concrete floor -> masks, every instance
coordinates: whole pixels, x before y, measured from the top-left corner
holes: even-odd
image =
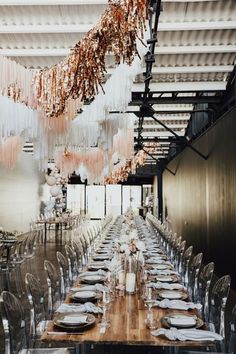
[[[45,244],[42,242],[38,241],[36,245],[35,254],[32,258],[25,260],[20,266],[20,272],[16,272],[14,270],[10,272],[10,282],[6,283],[5,275],[3,273],[1,284],[1,291],[6,289],[11,291],[21,299],[23,307],[25,310],[27,318],[29,318],[29,305],[25,290],[24,279],[25,275],[27,272],[31,273],[35,275],[39,278],[44,289],[46,296],[47,290],[47,286],[45,273],[44,268],[44,259],[50,260],[50,261],[57,266],[56,251],[62,251],[65,255],[64,245],[65,247],[66,242],[70,240],[71,236],[71,230],[63,230],[62,237],[55,238],[55,231],[51,230],[47,236],[47,243]],[[4,341],[2,323],[0,323],[0,354],[4,354]]]

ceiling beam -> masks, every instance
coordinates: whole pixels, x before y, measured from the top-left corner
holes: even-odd
[[[108,0],[0,0],[0,6],[19,6],[46,5],[51,5],[49,6],[56,5],[99,5],[108,4]],[[171,2],[199,2],[199,0],[162,0],[162,2],[170,3]],[[218,0],[201,0],[202,2],[211,1],[220,1]]]
[[[169,107],[169,110],[160,110],[161,108],[159,105],[159,110],[155,110],[155,112],[158,116],[159,114],[159,120],[164,120],[181,119],[189,119],[191,114],[195,111],[192,110],[187,110],[189,111],[182,109],[184,110],[171,110],[171,107]],[[178,114],[176,117],[175,114]],[[172,107],[175,108],[175,106]],[[187,116],[186,114],[187,112]]]
[[[180,123],[176,122],[175,124],[171,123],[165,123],[172,129],[179,128],[183,128],[183,129],[187,127],[187,123]],[[156,129],[160,128],[160,125],[158,123],[150,125],[145,125],[147,124],[143,123],[143,131],[148,131],[150,129]],[[136,126],[135,128],[136,132],[138,128]]]
[[[232,44],[226,45],[199,45],[187,46],[189,45],[183,46],[177,46],[179,45],[173,46],[157,46],[155,50],[155,54],[187,54],[192,53],[190,54],[201,53],[232,53],[236,52],[236,45]]]
[[[204,91],[221,91],[226,89],[226,86],[227,82],[215,81],[192,81],[190,82],[174,82],[154,83],[150,83],[150,88],[151,92],[177,92],[181,91],[183,92]],[[144,84],[142,83],[135,83],[133,86],[133,91],[143,92],[144,90]]]
[[[161,22],[159,27],[159,31],[183,31],[188,30],[186,31],[195,30],[207,30],[228,29],[235,29],[236,27],[236,21],[234,20],[229,20],[225,21],[196,21],[188,22],[190,21],[180,22]]]
[[[236,53],[236,45],[219,45],[199,46],[182,46],[158,47],[155,51],[156,55],[168,54],[168,55],[172,54],[205,53]],[[70,48],[34,48],[36,49],[29,48],[25,49],[21,48],[4,48],[0,50],[0,54],[6,56],[38,57],[36,56],[44,57],[63,57],[69,55]],[[194,72],[216,72],[218,67],[220,71],[226,72],[231,71],[231,65],[222,66],[218,66],[198,66],[176,67],[171,68],[167,67],[153,67],[153,73],[174,73],[179,72],[183,73]],[[8,33],[7,28],[9,26],[5,26],[5,34]],[[192,71],[187,71],[192,69]],[[181,70],[184,69],[185,71]],[[18,44],[19,47],[19,41]],[[176,71],[173,70],[176,69]]]
[[[171,136],[169,137],[165,137],[143,138],[142,141],[148,145],[150,143],[154,142],[158,142],[160,145],[169,146],[170,143],[174,142],[178,142],[178,141],[175,137]],[[137,141],[136,137],[134,137],[134,141],[136,142]]]
[[[31,6],[38,5],[40,6],[45,5],[49,6],[56,5],[98,5],[108,4],[108,0],[0,0],[0,6]]]
[[[174,97],[176,98],[170,97],[157,97],[149,98],[147,102],[151,105],[156,104],[167,104],[184,103],[188,103],[199,104],[206,103],[215,104],[220,103],[221,97],[215,96],[203,96],[199,97],[193,96],[185,96],[181,97]],[[129,104],[130,106],[135,105],[143,105],[143,100],[141,96],[140,98],[136,97],[135,96]]]
[[[191,66],[161,67],[153,67],[152,72],[154,74],[168,74],[187,73],[206,73],[225,72],[229,72],[233,71],[234,67],[233,65],[202,65],[198,66]]]
[[[46,25],[45,24],[39,25],[0,25],[0,34],[9,33],[64,33],[85,33],[89,31],[96,24],[94,23],[85,24],[81,23],[82,24],[68,24]],[[176,31],[205,30],[214,30],[221,29],[219,30],[228,29],[236,29],[236,21],[232,20],[226,21],[209,21],[179,22],[168,22],[160,23],[159,27],[159,31]]]
[[[155,111],[155,115],[158,115],[158,120],[161,121],[183,121],[188,122],[190,118],[191,115],[189,114],[173,115],[174,114],[168,115],[163,115],[158,112]],[[152,124],[154,123],[153,118],[145,118],[143,124],[146,125]]]
[[[145,138],[160,137],[169,137],[174,135],[171,132],[167,131],[159,131],[157,132],[144,132],[140,135],[143,135],[141,136]],[[178,131],[178,136],[183,136],[185,135],[185,131]],[[134,135],[134,137],[137,137],[138,135],[139,134],[135,132]]]
[[[45,24],[39,25],[1,25],[0,28],[0,34],[9,33],[9,34],[26,33],[80,33],[85,33],[92,29],[92,27],[96,24],[86,24],[82,23],[84,24],[69,24],[47,25],[43,25]]]

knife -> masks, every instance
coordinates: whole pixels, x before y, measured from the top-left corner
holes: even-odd
[[[83,335],[83,333],[81,332],[59,332],[49,331],[48,330],[47,335]]]

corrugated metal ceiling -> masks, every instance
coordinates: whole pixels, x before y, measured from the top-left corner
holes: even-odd
[[[173,83],[176,90],[176,83],[192,82],[192,86],[197,83],[226,82],[235,62],[236,44],[236,0],[192,1],[163,0],[163,10],[160,16],[160,21],[153,74],[152,87],[158,88],[160,83]],[[73,0],[68,1],[58,0],[48,1],[52,5],[45,5],[47,1],[42,1],[43,6],[40,6],[40,1],[32,0],[0,0],[0,53],[8,56],[25,66],[33,68],[49,67],[58,62],[66,55],[71,47],[83,37],[85,32],[95,24],[106,7],[106,1],[100,0]],[[182,135],[183,129],[187,126],[189,117],[183,114],[161,118],[167,123],[172,124],[174,130]],[[161,129],[152,121],[146,119],[145,136],[153,134],[152,128],[157,134]],[[141,72],[136,79],[134,88],[143,82],[143,76]],[[108,68],[112,68],[114,63],[112,56],[107,55]],[[185,105],[187,110],[191,110],[194,105]],[[183,105],[176,105],[175,110],[182,109]],[[5,4],[16,4],[19,6],[9,6]],[[173,105],[165,108],[172,110]],[[156,107],[157,111],[161,107]]]

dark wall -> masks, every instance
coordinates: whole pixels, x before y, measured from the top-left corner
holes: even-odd
[[[226,274],[232,275],[233,288],[236,289],[236,109],[234,109],[219,120],[203,135],[194,142],[194,146],[204,154],[209,155],[206,161],[191,150],[187,148],[173,160],[169,163],[168,168],[175,172],[175,177],[165,169],[163,177],[163,206],[164,216],[168,215],[172,230],[176,232],[187,240],[188,245],[193,245],[195,254],[202,251],[204,255],[204,263],[214,261],[216,265],[216,274],[219,276]]]

